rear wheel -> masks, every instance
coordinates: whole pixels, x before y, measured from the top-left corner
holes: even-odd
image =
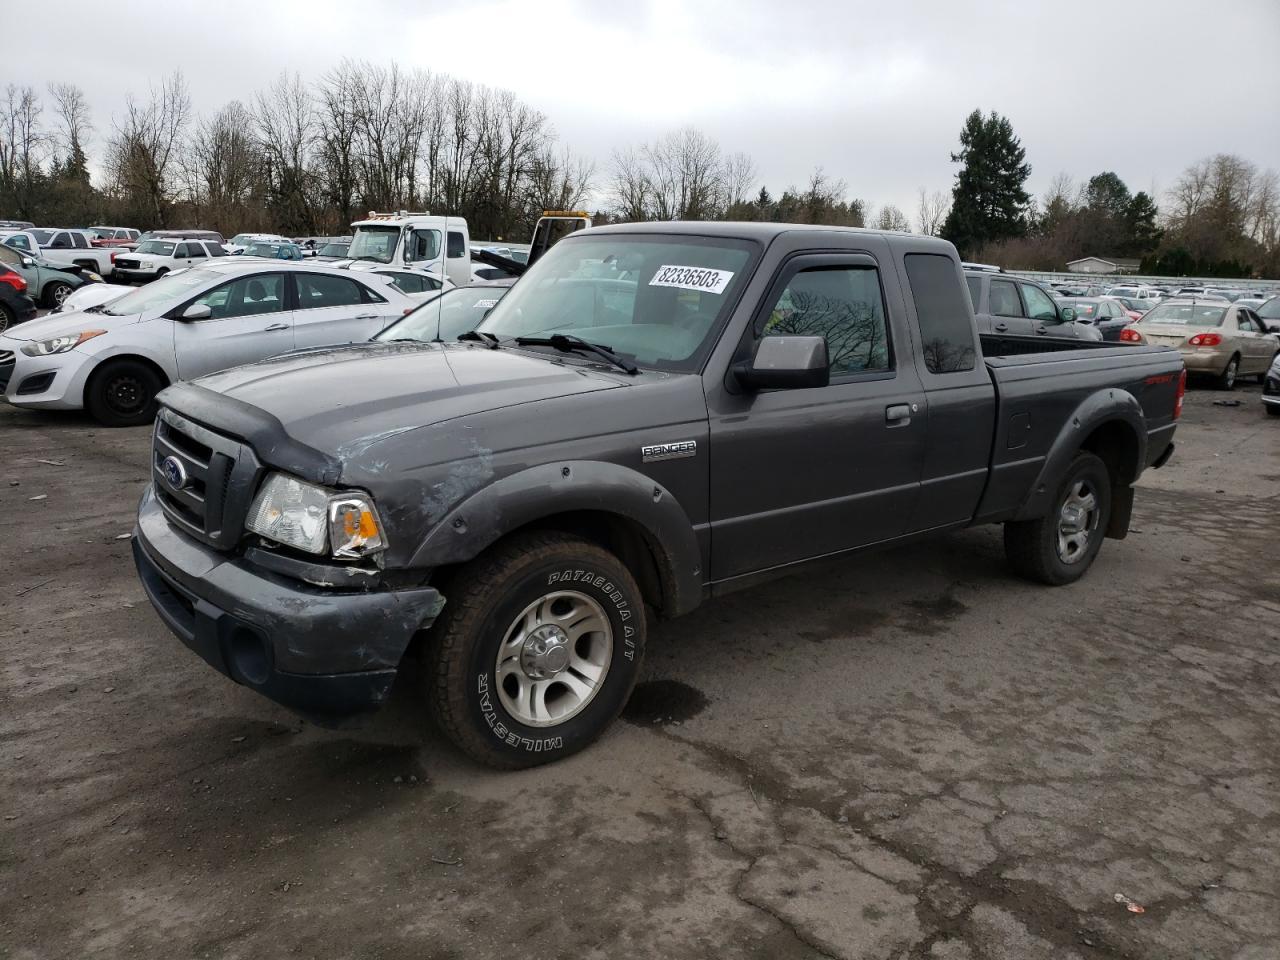
[[[1111,478],[1105,463],[1094,454],[1081,451],[1073,460],[1059,488],[1048,515],[1034,520],[1009,522],[1004,525],[1004,541],[1007,558],[1017,573],[1028,579],[1051,585],[1061,585],[1073,582],[1085,574],[1100,549],[1111,511]]]
[[[560,533],[536,533],[518,537],[464,567],[448,584],[448,603],[429,636],[425,661],[430,709],[443,731],[471,758],[496,768],[515,769],[546,763],[575,753],[594,741],[620,713],[634,686],[643,652],[646,624],[642,598],[631,574],[615,556],[595,544]]]
[[[1233,390],[1238,376],[1240,360],[1239,355],[1233,355],[1222,373],[1215,380],[1215,385],[1218,389],[1225,390]]]
[[[71,285],[63,281],[53,281],[45,286],[43,298],[45,307],[51,309],[60,306],[72,292]]]
[[[85,407],[96,420],[106,426],[117,427],[144,425],[153,421],[156,413],[156,395],[164,386],[162,379],[151,367],[139,361],[123,359],[106,362],[92,374],[85,389]]]
[[[0,333],[2,333],[14,325],[16,319],[12,311],[7,305],[0,303]]]

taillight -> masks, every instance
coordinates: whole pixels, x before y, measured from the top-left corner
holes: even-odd
[[[1179,418],[1182,412],[1184,398],[1186,390],[1187,374],[1185,365],[1180,374],[1176,394],[1174,412],[1173,416],[1175,420]]]
[[[110,262],[114,265],[117,255],[118,254],[114,252],[110,252]]]
[[[1188,344],[1192,346],[1216,346],[1221,344],[1222,338],[1218,333],[1202,333],[1194,336],[1188,340]]]
[[[27,289],[27,283],[23,277],[15,271],[7,267],[0,266],[0,281],[9,285],[18,293],[25,293]]]
[[[1119,340],[1124,342],[1135,343],[1143,343],[1143,338],[1139,332],[1131,328],[1124,328],[1119,335]]]
[[[407,308],[402,311],[402,316],[406,316],[413,312],[417,308]]]

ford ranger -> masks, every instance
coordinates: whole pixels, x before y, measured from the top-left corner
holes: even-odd
[[[459,343],[429,343],[391,328],[370,343],[286,355],[166,388],[155,425],[151,483],[141,501],[133,545],[138,574],[155,609],[180,640],[228,677],[306,716],[332,723],[381,705],[410,649],[423,658],[424,706],[466,754],[496,767],[517,768],[560,758],[591,743],[624,708],[640,668],[649,617],[677,617],[707,600],[821,560],[979,524],[1002,523],[1008,560],[1015,573],[1048,585],[1068,584],[1084,575],[1107,537],[1126,536],[1138,475],[1168,460],[1184,387],[1183,361],[1173,349],[1004,336],[1001,355],[989,355],[976,327],[956,249],[942,240],[874,231],[772,224],[664,223],[581,230],[557,243]]]

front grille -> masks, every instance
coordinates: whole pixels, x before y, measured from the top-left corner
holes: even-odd
[[[192,422],[164,407],[158,415],[153,440],[153,480],[157,497],[169,520],[182,530],[217,548],[230,550],[240,538],[246,513],[261,469],[251,450],[240,442]]]
[[[113,262],[115,267],[121,269],[139,269],[140,261],[136,259],[123,258],[117,257]]]

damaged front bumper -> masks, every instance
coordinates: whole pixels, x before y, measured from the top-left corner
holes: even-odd
[[[227,677],[316,722],[331,723],[378,708],[386,699],[402,657],[416,631],[428,627],[443,608],[444,598],[433,588],[347,592],[308,586],[208,548],[170,526],[150,487],[143,496],[132,543],[136,567],[145,592],[162,620],[186,645]]]

